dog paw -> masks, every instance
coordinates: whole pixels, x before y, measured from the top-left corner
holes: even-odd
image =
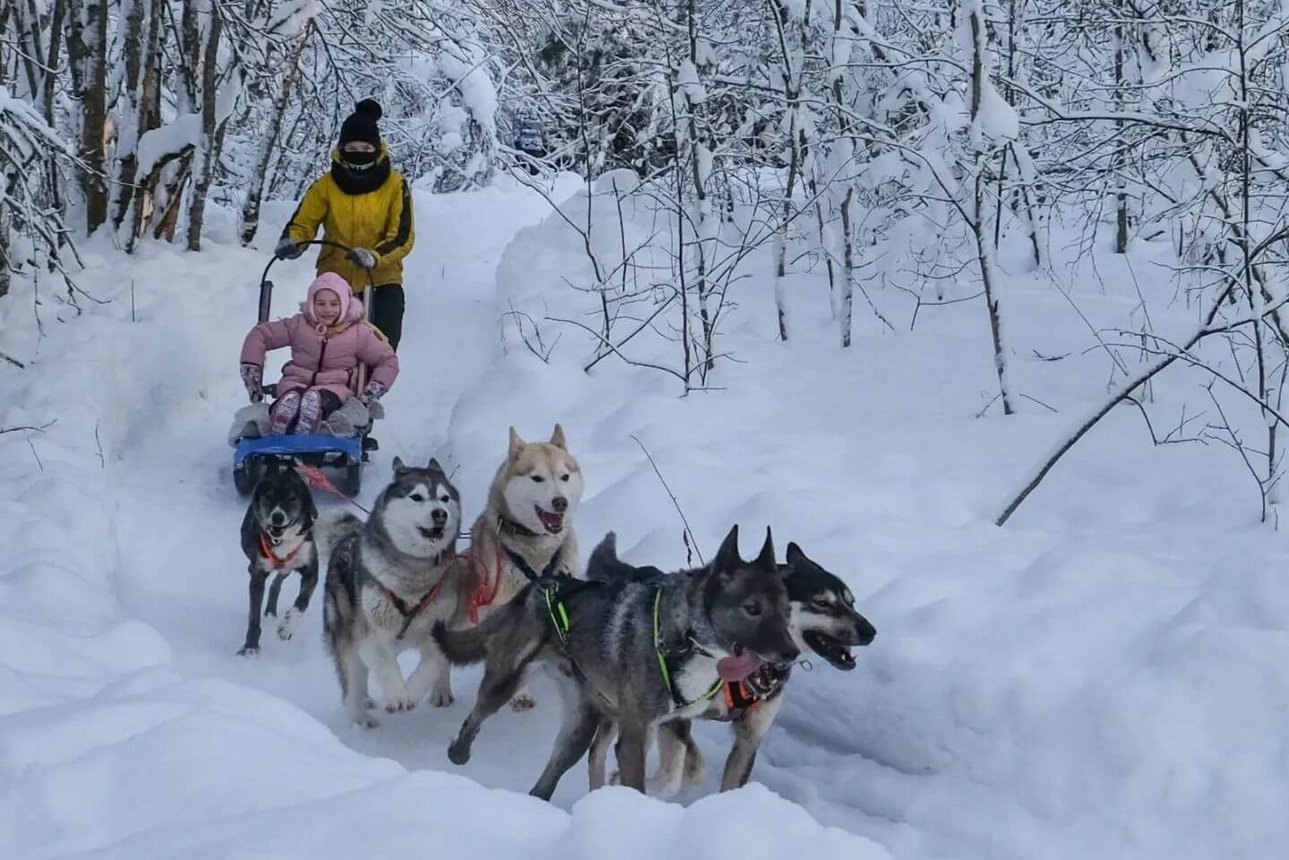
[[[669,798],[679,791],[680,786],[673,784],[671,780],[659,777],[655,777],[646,779],[645,792],[648,797]]]
[[[361,716],[353,718],[352,722],[355,727],[365,730],[372,730],[380,727],[381,723],[376,717],[370,714],[365,714]]]
[[[430,694],[429,698],[430,704],[434,707],[447,707],[454,703],[454,697],[450,690],[445,690],[435,689]]]
[[[238,656],[249,657],[258,657],[261,649],[257,646],[245,645],[237,653]]]
[[[393,713],[413,710],[415,706],[415,702],[409,697],[405,696],[393,698],[387,701],[385,705],[386,712]]]
[[[468,746],[454,742],[448,749],[448,759],[455,765],[463,765],[469,762],[471,753]]]
[[[513,711],[522,712],[530,710],[535,707],[536,703],[534,698],[529,694],[525,693],[521,693],[512,698],[509,704]]]
[[[683,770],[682,783],[684,787],[694,787],[703,785],[706,781],[708,776],[708,768],[705,760],[699,756],[696,760],[692,757],[687,757]]]
[[[284,617],[277,627],[277,633],[280,639],[284,641],[288,641],[292,638],[299,615],[296,609],[293,607],[286,612]]]
[[[375,702],[371,697],[365,697],[363,703],[363,707],[368,710],[373,709],[377,706]]]

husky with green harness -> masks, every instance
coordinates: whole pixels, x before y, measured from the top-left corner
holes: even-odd
[[[536,581],[474,628],[450,630],[440,623],[431,633],[453,665],[486,664],[475,705],[448,751],[451,762],[465,764],[483,722],[508,702],[530,663],[544,663],[563,689],[564,719],[548,763],[529,794],[549,800],[563,774],[584,756],[601,725],[616,724],[619,732],[618,755],[622,783],[643,792],[646,743],[661,722],[698,716],[728,680],[741,681],[767,664],[788,664],[800,654],[789,630],[789,598],[776,564],[769,529],[760,555],[751,562],[740,558],[737,525],[729,533],[711,563],[648,582]]]
[[[875,626],[856,609],[854,595],[843,580],[806,555],[797,544],[789,541],[785,563],[778,566],[788,591],[791,614],[790,631],[807,657],[818,657],[833,668],[845,672],[854,671],[857,662],[851,648],[868,646],[876,636]],[[761,741],[774,722],[783,703],[783,693],[791,675],[791,667],[768,664],[740,682],[725,681],[699,718],[730,723],[734,740],[726,759],[719,785],[721,792],[744,786],[749,780]],[[707,779],[706,762],[692,735],[689,719],[672,719],[657,727],[658,769],[645,782],[649,796],[669,797],[685,787],[702,785]],[[587,577],[599,581],[649,581],[668,576],[655,568],[634,566],[618,558],[611,544],[602,541],[587,564]],[[588,756],[588,786],[592,791],[606,784],[607,752],[616,736],[616,725],[598,732]]]

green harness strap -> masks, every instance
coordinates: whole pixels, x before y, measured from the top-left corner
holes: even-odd
[[[661,642],[660,605],[662,590],[660,586],[656,589],[653,610],[653,634],[655,650],[665,687],[679,710],[700,702],[709,701],[720,693],[725,683],[719,676],[711,687],[696,699],[686,702],[673,684],[669,667]],[[550,621],[559,639],[562,648],[567,656],[567,636],[570,626],[569,616],[563,601],[554,598],[555,587],[544,587],[543,592]],[[585,681],[585,677],[570,656],[574,672]]]
[[[543,589],[544,596],[551,622],[560,640],[561,646],[567,648],[567,634],[570,624],[568,615],[563,601],[553,601],[552,596],[553,588],[548,587]]]
[[[709,701],[719,694],[725,682],[718,676],[713,686],[697,698],[688,702],[684,700],[672,682],[671,675],[665,655],[661,645],[660,604],[662,589],[660,585],[655,591],[655,596],[653,608],[653,635],[656,654],[664,683],[678,709],[682,710],[698,702]]]

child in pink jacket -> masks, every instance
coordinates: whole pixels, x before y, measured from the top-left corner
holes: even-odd
[[[253,327],[246,337],[240,355],[242,379],[252,403],[261,401],[264,363],[267,351],[290,346],[291,357],[276,388],[277,397],[270,410],[270,434],[316,432],[323,419],[355,394],[359,364],[371,367],[370,380],[358,397],[367,407],[390,389],[399,372],[398,358],[383,335],[363,320],[363,305],[344,279],[334,272],[324,272],[312,282],[300,312],[292,317],[264,322]]]

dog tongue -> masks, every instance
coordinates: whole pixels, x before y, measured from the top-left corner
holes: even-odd
[[[721,659],[717,662],[718,673],[723,680],[730,682],[740,682],[757,670],[763,662],[759,656],[752,652],[746,651],[738,656],[728,656]]]

